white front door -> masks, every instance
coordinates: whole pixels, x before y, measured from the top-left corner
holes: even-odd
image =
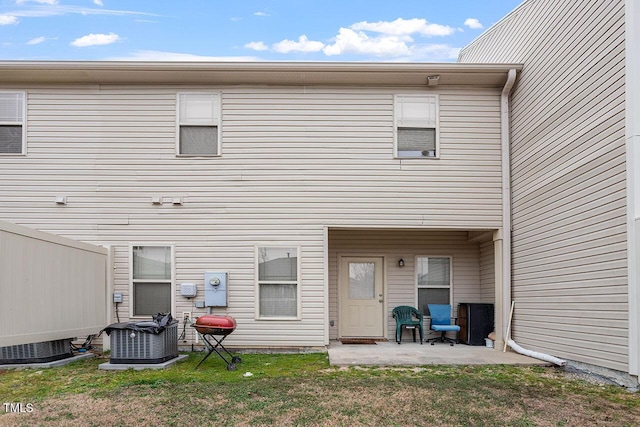
[[[384,336],[384,325],[383,258],[377,257],[342,257],[340,263],[340,276],[339,280],[340,298],[339,304],[340,308],[340,337],[374,337],[379,338]]]

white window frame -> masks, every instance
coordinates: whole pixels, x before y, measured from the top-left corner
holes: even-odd
[[[394,158],[400,160],[413,160],[418,159],[423,160],[427,159],[432,160],[440,158],[440,144],[439,101],[439,94],[422,94],[412,93],[408,94],[400,93],[394,95]],[[435,128],[435,156],[398,156],[398,128]],[[428,98],[435,101],[435,119],[434,123],[426,123],[416,120],[406,120],[401,117],[401,110],[400,106],[403,99],[423,99]]]
[[[169,247],[171,250],[171,268],[170,291],[171,298],[170,306],[170,310],[173,315],[175,312],[175,276],[176,272],[175,257],[175,245],[171,243],[153,242],[143,242],[141,243],[130,243],[128,248],[129,268],[129,317],[135,319],[148,319],[149,315],[134,315],[134,309],[135,305],[134,296],[135,295],[134,291],[135,283],[150,283],[167,282],[167,280],[147,279],[136,279],[134,284],[133,271],[133,247]]]
[[[301,253],[301,246],[293,244],[287,245],[280,242],[276,244],[265,243],[255,245],[255,298],[255,319],[259,320],[274,321],[272,320],[283,321],[281,320],[292,321],[301,320]],[[297,262],[296,269],[297,267],[296,281],[260,281],[259,276],[259,248],[280,249],[287,249],[291,248],[296,250]],[[260,311],[260,284],[296,284],[296,316],[261,316]]]
[[[416,255],[414,259],[414,272],[415,294],[415,306],[420,312],[419,301],[419,289],[446,289],[448,286],[420,286],[418,280],[418,260],[421,258],[449,258],[449,303],[453,308],[453,290],[454,286],[453,267],[453,257],[449,255]]]
[[[185,92],[176,92],[176,139],[175,148],[177,157],[185,157],[189,158],[198,157],[204,157],[208,158],[213,157],[220,157],[222,152],[222,122],[221,118],[222,114],[222,99],[221,92],[215,91],[185,91]],[[180,128],[182,125],[189,126],[216,126],[217,132],[217,152],[214,154],[182,154],[180,151]],[[211,121],[198,121],[196,122],[180,118],[180,99],[182,95],[209,95],[213,96],[214,108],[217,104],[217,111],[214,110],[214,115],[211,119]]]
[[[18,94],[22,95],[22,121],[0,121],[0,125],[11,125],[13,126],[20,125],[22,130],[22,145],[20,153],[0,153],[0,156],[24,156],[27,154],[27,150],[26,137],[27,133],[26,129],[27,125],[27,91],[6,90],[2,90],[0,93]]]

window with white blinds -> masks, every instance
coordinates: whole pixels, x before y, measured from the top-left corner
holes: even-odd
[[[220,154],[220,95],[216,93],[178,93],[177,98],[177,154],[188,156],[216,156]]]
[[[438,149],[438,97],[434,95],[395,95],[395,112],[396,142],[395,153],[397,158],[435,158],[439,156]]]
[[[171,312],[172,301],[173,251],[172,246],[132,246],[131,257],[132,307],[131,316],[145,316]]]
[[[299,265],[298,248],[292,247],[257,247],[258,283],[258,318],[298,318],[299,294]]]
[[[0,155],[7,154],[25,154],[26,139],[25,118],[26,114],[25,103],[25,92],[0,92]]]
[[[428,304],[451,304],[452,287],[451,278],[451,257],[443,257],[417,256],[416,259],[416,273],[418,308],[422,314],[429,315]]]

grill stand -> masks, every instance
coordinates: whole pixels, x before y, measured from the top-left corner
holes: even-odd
[[[234,356],[223,346],[222,342],[226,338],[227,334],[223,335],[219,340],[213,334],[207,333],[202,333],[196,329],[196,330],[205,343],[205,346],[208,350],[208,352],[202,360],[198,364],[195,369],[196,369],[215,351],[218,355],[227,365],[227,370],[232,371],[237,370],[236,363],[241,363],[242,359],[238,356]],[[222,349],[228,356],[229,361],[225,356],[218,348]],[[209,339],[212,338],[215,342],[215,346]]]

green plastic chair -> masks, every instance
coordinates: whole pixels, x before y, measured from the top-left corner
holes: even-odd
[[[418,328],[420,336],[420,344],[423,344],[424,333],[423,330],[423,316],[415,307],[409,306],[397,306],[392,311],[392,315],[396,322],[396,342],[401,345],[402,331],[403,327],[412,329],[413,337],[413,341],[416,342],[416,336],[415,332]]]

